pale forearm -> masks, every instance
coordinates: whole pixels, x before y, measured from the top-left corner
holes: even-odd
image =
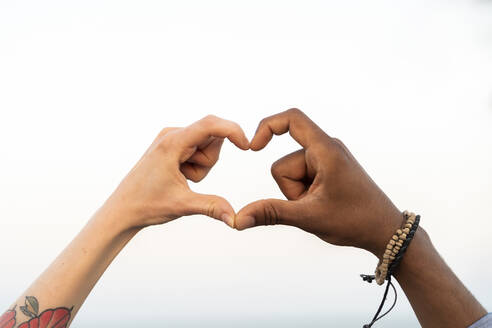
[[[249,142],[241,128],[235,123],[212,116],[208,116],[193,124],[183,128],[165,128],[161,132],[104,205],[93,217],[77,236],[48,268],[12,306],[9,310],[0,317],[0,328],[32,328],[43,322],[39,327],[66,328],[98,280],[111,262],[131,238],[143,227],[165,223],[185,215],[204,214],[232,224],[235,213],[231,205],[223,197],[194,193],[187,184],[188,179],[197,182],[204,178],[217,161],[225,137],[243,150],[249,149]]]
[[[137,233],[138,229],[129,229],[118,223],[122,221],[117,213],[103,207],[91,219],[75,238],[16,302],[11,308],[16,310],[16,327],[29,320],[38,316],[44,311],[59,308],[64,308],[69,310],[67,315],[71,321],[98,280],[115,257],[132,237]],[[38,304],[39,308],[33,307],[33,302]],[[26,296],[33,297],[26,300]]]
[[[397,271],[395,276],[408,298],[422,327],[430,327],[435,328],[444,327],[448,328],[459,327],[467,327],[486,314],[486,310],[482,306],[466,288],[447,265],[437,252],[425,230],[419,228],[406,253]]]

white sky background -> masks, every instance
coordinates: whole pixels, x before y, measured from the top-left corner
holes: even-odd
[[[163,126],[184,126],[210,113],[239,122],[251,137],[260,118],[295,106],[302,109],[330,134],[341,138],[397,206],[423,214],[422,223],[447,262],[490,311],[492,307],[492,237],[492,173],[492,2],[486,1],[134,1],[2,1],[0,7],[0,305],[5,310],[75,235],[133,165]],[[143,231],[128,245],[103,276],[75,320],[73,327],[133,327],[136,323],[150,327],[357,327],[370,320],[384,290],[360,281],[358,274],[373,272],[377,259],[360,250],[331,246],[297,229],[277,226],[237,232],[212,219],[195,216]],[[277,138],[261,153],[243,152],[226,143],[219,163],[202,183],[191,186],[195,191],[219,193],[229,199],[236,209],[261,197],[282,197],[269,172],[271,162],[299,147],[286,136]],[[397,307],[381,326],[414,327],[418,325],[406,300],[401,296]]]

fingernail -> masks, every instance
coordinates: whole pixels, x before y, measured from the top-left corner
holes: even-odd
[[[233,218],[228,214],[224,214],[221,216],[221,220],[228,225],[232,227],[233,227]]]
[[[241,220],[240,224],[238,224],[236,228],[239,230],[241,230],[249,228],[254,227],[256,223],[255,218],[251,216],[246,216]]]

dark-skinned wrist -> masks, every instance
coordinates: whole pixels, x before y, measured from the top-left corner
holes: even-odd
[[[419,227],[402,260],[393,274],[409,299],[422,327],[467,327],[488,313],[466,288],[441,257],[433,245],[429,236],[423,228]]]
[[[386,249],[387,244],[397,229],[401,228],[401,227],[404,222],[404,218],[402,213],[395,206],[387,211],[377,216],[374,220],[375,224],[372,241],[365,249],[375,255],[378,259],[382,259],[382,257]]]

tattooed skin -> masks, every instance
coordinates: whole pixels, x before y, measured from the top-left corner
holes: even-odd
[[[37,300],[34,296],[27,296],[25,300],[25,305],[19,307],[19,308],[23,314],[30,318],[29,320],[19,325],[18,328],[66,328],[70,320],[73,307],[69,309],[64,307],[60,307],[53,309],[48,309],[39,314],[39,304]],[[16,305],[14,308],[5,312],[0,318],[0,328],[11,328],[15,327],[16,321]]]
[[[0,318],[0,328],[13,328],[16,322],[16,314],[15,307],[11,310],[9,310],[4,313]]]

